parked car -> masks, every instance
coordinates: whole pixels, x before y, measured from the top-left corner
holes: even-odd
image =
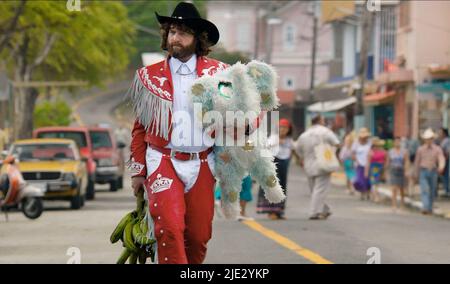
[[[69,200],[71,209],[80,209],[84,204],[88,181],[88,177],[85,162],[81,156],[78,148],[76,144],[73,140],[65,139],[29,139],[15,141],[10,147],[9,154],[17,158],[17,165],[25,181],[44,192],[43,200]]]
[[[45,127],[36,129],[33,133],[33,138],[58,138],[69,139],[74,140],[79,149],[81,156],[85,159],[87,168],[88,176],[88,182],[86,194],[86,199],[91,200],[95,198],[95,187],[96,167],[96,163],[93,157],[93,149],[91,140],[89,132],[87,127]]]
[[[96,163],[96,171],[95,182],[101,184],[110,184],[110,191],[116,191],[119,189],[123,188],[124,158],[121,149],[125,147],[125,144],[121,143],[117,143],[111,130],[109,127],[101,126],[92,126],[88,128],[93,150],[93,157]]]

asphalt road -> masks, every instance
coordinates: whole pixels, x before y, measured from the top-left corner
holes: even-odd
[[[291,165],[288,185],[287,220],[279,221],[268,220],[265,215],[255,215],[257,188],[253,189],[254,200],[248,205],[247,213],[257,219],[253,222],[242,222],[215,218],[213,235],[205,263],[236,263],[241,264],[264,263],[365,263],[376,258],[382,263],[450,263],[450,224],[448,220],[430,216],[423,216],[414,212],[404,211],[394,214],[388,206],[359,200],[357,196],[348,196],[341,185],[333,185],[328,198],[328,202],[334,214],[326,221],[311,221],[306,218],[309,205],[309,193],[305,176],[296,165]],[[8,223],[0,214],[0,263],[66,263],[72,259],[71,248],[80,251],[80,263],[114,263],[120,254],[121,248],[120,244],[110,245],[109,235],[121,217],[136,206],[130,189],[129,178],[125,178],[125,189],[118,192],[109,192],[106,186],[99,186],[95,201],[86,202],[85,207],[78,211],[70,210],[68,202],[45,202],[46,210],[39,219],[32,221],[27,219],[19,212],[10,213]],[[79,106],[80,118],[88,124],[108,122],[113,125],[112,110],[122,97],[123,92],[114,95],[96,97]]]

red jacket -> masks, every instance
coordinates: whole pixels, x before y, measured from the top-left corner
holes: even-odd
[[[149,144],[164,148],[169,143],[172,130],[172,126],[173,86],[169,62],[166,59],[155,64],[138,69],[132,85],[128,93],[131,98],[136,118],[132,132],[130,167],[133,176],[147,176],[145,159],[147,146]],[[211,75],[220,70],[225,69],[228,65],[219,61],[205,57],[198,57],[196,66],[198,78],[206,74]]]

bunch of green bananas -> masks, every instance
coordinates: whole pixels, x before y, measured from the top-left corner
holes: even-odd
[[[125,264],[128,259],[128,264],[136,264],[138,260],[140,264],[145,264],[148,257],[150,257],[153,263],[155,254],[152,247],[156,240],[147,237],[148,229],[147,221],[145,218],[145,201],[143,197],[143,191],[139,191],[137,198],[137,203],[136,210],[130,212],[123,217],[110,236],[110,240],[113,244],[120,240],[122,241],[124,249],[119,258],[116,264]]]

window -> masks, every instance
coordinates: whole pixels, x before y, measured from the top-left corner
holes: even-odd
[[[401,1],[400,5],[399,6],[399,28],[408,27],[410,24],[410,2],[408,1]]]
[[[22,145],[17,145],[13,146],[12,153],[18,157],[20,161],[44,161],[67,160],[75,160],[75,154],[73,150],[69,144],[24,144]]]
[[[105,131],[89,131],[89,133],[92,143],[93,149],[104,148],[112,148],[112,142],[110,138],[109,132]]]
[[[285,49],[290,49],[294,48],[295,44],[295,35],[296,31],[295,30],[295,26],[291,24],[289,24],[285,26],[284,31],[284,37],[283,35],[284,41],[283,40]]]
[[[284,80],[284,89],[289,90],[293,90],[295,89],[294,80],[292,77],[285,77]]]
[[[242,23],[238,25],[236,25],[237,43],[237,49],[240,51],[250,51],[250,36],[251,38],[250,24],[248,23]]]
[[[38,138],[56,138],[69,139],[74,140],[79,148],[87,147],[87,143],[85,134],[82,132],[67,131],[62,131],[60,132],[56,131],[54,132],[41,132],[37,134]]]

